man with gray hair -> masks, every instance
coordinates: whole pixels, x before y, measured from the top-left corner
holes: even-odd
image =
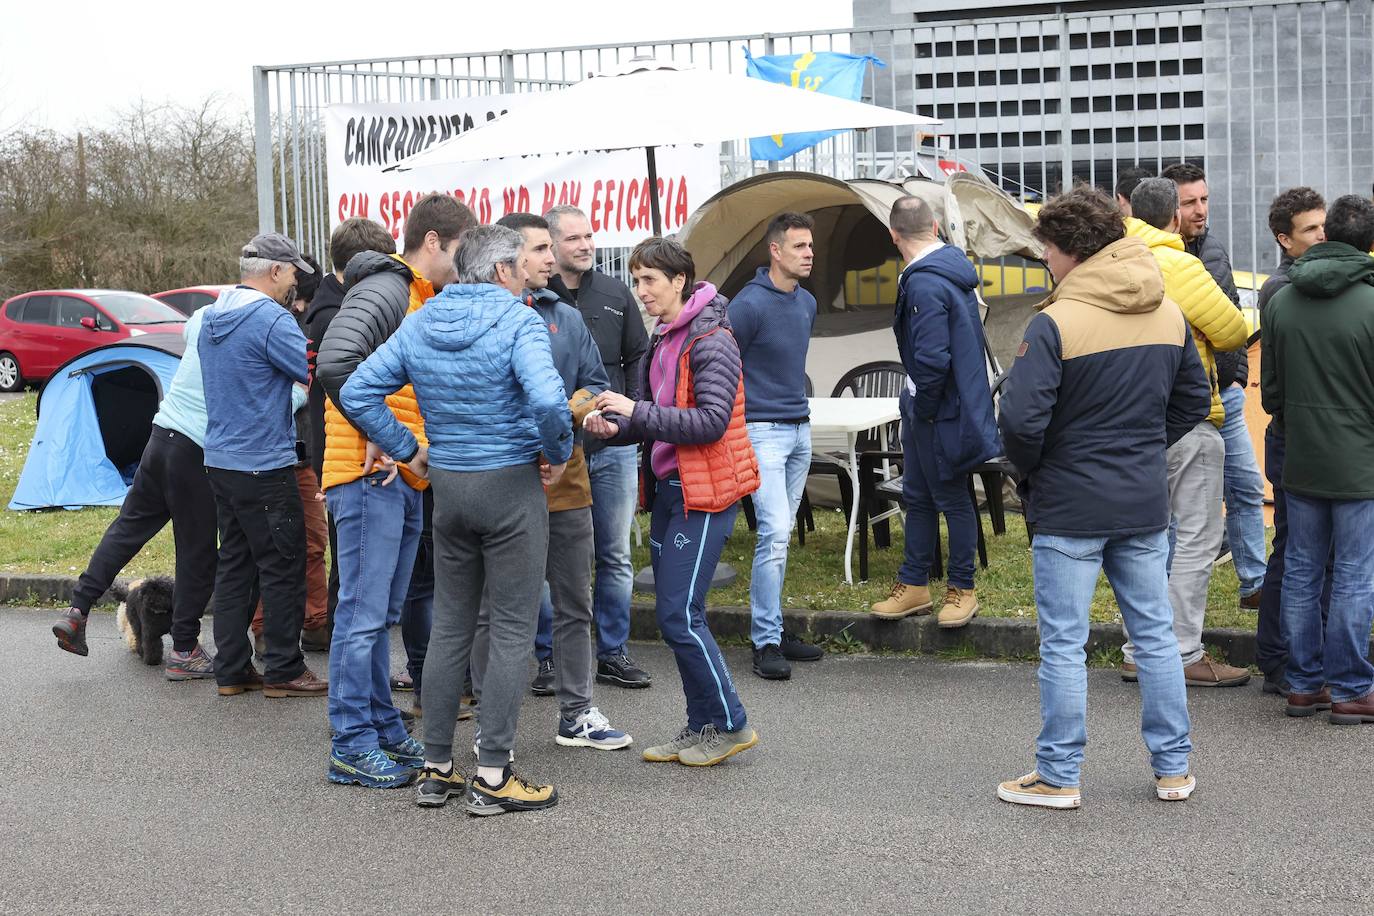
[[[1169,593],[1187,685],[1205,687],[1233,686],[1245,683],[1250,677],[1248,670],[1216,662],[1204,651],[1201,639],[1211,570],[1221,543],[1224,523],[1222,513],[1224,442],[1220,431],[1226,414],[1217,386],[1216,353],[1245,347],[1249,331],[1242,317],[1197,257],[1187,253],[1179,231],[1179,189],[1169,178],[1145,178],[1131,194],[1132,217],[1125,219],[1126,234],[1144,240],[1162,271],[1165,296],[1178,304],[1188,323],[1211,388],[1210,415],[1166,450],[1171,521],[1176,533],[1169,573]],[[1129,640],[1124,647],[1123,680],[1136,682],[1135,647]]]
[[[224,292],[205,312],[198,343],[207,419],[203,457],[216,503],[220,543],[214,590],[214,634],[217,651],[216,676],[223,697],[261,689],[267,697],[325,696],[329,685],[306,668],[299,641],[305,610],[304,516],[294,470],[297,460],[292,384],[308,382],[307,341],[288,308],[294,299],[297,272],[313,272],[292,241],[277,233],[258,235],[243,248],[240,260],[241,285]],[[248,633],[260,590],[264,613],[265,671],[260,675],[252,666],[253,648]]]
[[[596,572],[592,607],[597,631],[597,682],[627,688],[649,687],[652,679],[627,654],[633,575],[630,548],[630,530],[638,497],[637,446],[606,446],[603,439],[591,438],[584,446],[591,487]],[[594,269],[594,237],[587,216],[576,207],[561,205],[545,213],[553,243],[557,269],[547,286],[560,300],[577,306],[599,350],[611,390],[638,400],[639,363],[648,349],[648,336],[638,302],[624,283]],[[531,690],[537,695],[553,694],[551,616],[542,619],[535,645],[540,667]]]
[[[424,759],[415,801],[422,806],[441,806],[452,796],[465,796],[466,811],[477,816],[543,808],[557,804],[557,790],[520,779],[511,768],[516,725],[545,572],[550,517],[543,489],[558,482],[574,447],[571,414],[543,321],[518,298],[525,287],[521,234],[501,226],[482,226],[467,231],[455,260],[457,279],[404,321],[398,330],[355,370],[340,392],[342,407],[372,442],[420,477],[428,477],[434,491],[435,594],[431,635],[423,671]],[[484,597],[489,621],[489,648],[478,722],[481,738],[475,777],[466,782],[453,762],[452,745],[462,686]],[[425,410],[427,448],[387,407],[387,397],[408,383]]]

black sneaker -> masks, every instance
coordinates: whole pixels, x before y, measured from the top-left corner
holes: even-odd
[[[652,685],[652,678],[650,674],[638,667],[628,655],[623,652],[617,655],[611,656],[597,660],[596,682],[631,689],[646,688]]]
[[[61,649],[80,656],[88,656],[88,648],[85,635],[87,623],[87,617],[78,609],[74,607],[69,607],[52,627],[53,632]]]
[[[443,773],[428,766],[422,768],[417,779],[416,805],[424,807],[442,807],[449,798],[463,797],[467,788],[465,779],[452,764],[448,773]]]
[[[761,648],[756,648],[753,652],[753,670],[756,675],[764,679],[775,680],[785,680],[791,677],[791,669],[782,652],[780,645],[771,643]]]
[[[530,686],[532,694],[536,696],[554,696],[554,663],[551,658],[539,660],[537,673]]]
[[[825,654],[824,650],[819,647],[805,642],[796,634],[790,631],[783,630],[781,640],[781,650],[785,659],[792,661],[802,661],[811,662],[820,660]]]

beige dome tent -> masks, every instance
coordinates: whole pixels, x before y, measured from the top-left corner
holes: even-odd
[[[773,172],[756,176],[726,188],[702,205],[684,227],[678,239],[694,255],[699,277],[716,285],[726,297],[735,295],[767,260],[763,235],[770,218],[786,209],[810,214],[815,220],[816,256],[812,276],[803,284],[817,297],[818,315],[807,367],[818,395],[828,395],[844,372],[862,363],[898,357],[890,328],[900,259],[886,223],[893,203],[904,195],[917,195],[929,202],[949,242],[964,248],[979,261],[990,310],[986,322],[990,344],[1000,363],[1008,365],[1034,304],[1043,298],[1048,279],[1038,261],[1042,251],[1029,232],[1034,218],[985,179],[971,173],[957,173],[942,183],[912,177],[899,184],[875,179],[841,180],[807,172]]]

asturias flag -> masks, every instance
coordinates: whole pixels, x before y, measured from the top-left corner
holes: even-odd
[[[867,63],[884,68],[884,63],[876,57],[851,55],[833,52],[810,52],[792,55],[753,57],[746,48],[747,76],[856,101],[860,99]],[[757,137],[750,140],[751,158],[757,160],[782,160],[841,132],[837,130]]]

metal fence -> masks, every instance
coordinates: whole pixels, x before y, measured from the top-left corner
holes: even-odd
[[[912,128],[888,128],[841,135],[776,166],[750,161],[746,137],[722,145],[721,168],[725,186],[768,168],[794,168],[843,177],[901,177],[959,163],[979,166],[1013,195],[1036,201],[1076,179],[1110,187],[1119,168],[1139,164],[1155,168],[1183,158],[1203,165],[1209,173],[1213,231],[1227,243],[1237,269],[1264,271],[1276,258],[1264,221],[1270,198],[1284,187],[1308,183],[1332,198],[1350,192],[1369,194],[1374,175],[1374,1],[1226,0],[1191,6],[906,23],[899,27],[858,29],[256,67],[254,81],[260,225],[289,233],[322,258],[329,233],[321,109],[336,103],[422,100],[513,92],[550,91],[645,54],[727,71],[743,71],[746,47],[753,55],[831,51],[872,54],[888,65],[869,70],[864,100],[938,117],[944,122],[937,143],[922,148]]]

